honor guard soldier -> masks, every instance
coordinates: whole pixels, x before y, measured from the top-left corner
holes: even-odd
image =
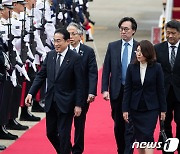
[[[5,58],[4,60],[3,49],[4,51],[2,44],[3,46],[3,42],[1,37],[0,39],[0,109],[1,111],[2,98],[3,92],[3,88],[4,84],[3,86],[4,79],[4,75],[6,71],[6,68],[4,64],[5,64]],[[6,146],[2,145],[0,145],[0,150],[2,150],[6,149]],[[1,4],[0,5],[0,13],[3,9],[3,8]],[[0,131],[0,134],[2,134],[2,131]],[[1,127],[2,129],[2,126],[0,126]],[[1,122],[0,124],[1,125]]]
[[[16,38],[14,41],[14,45],[16,50],[20,57],[22,61],[22,62],[25,66],[27,69],[26,61],[31,64],[31,69],[32,67],[36,70],[35,64],[33,63],[34,61],[34,57],[28,45],[29,40],[27,35],[26,34],[26,22],[24,18],[25,17],[24,12],[24,5],[27,3],[22,0],[13,0],[13,4],[14,8],[12,14],[12,32],[15,36],[19,36],[21,38]],[[23,121],[39,121],[40,119],[40,118],[33,115],[29,112],[27,107],[24,104],[24,97],[26,90],[26,82],[28,82],[27,77],[25,80],[24,77],[20,76],[19,81],[22,86],[22,89],[20,97],[20,103],[21,109],[20,120]],[[30,74],[28,72],[28,76],[31,78]]]
[[[20,100],[21,86],[19,80],[19,74],[20,74],[24,74],[24,72],[22,73],[22,67],[22,62],[19,62],[16,59],[18,54],[14,50],[14,46],[12,42],[14,42],[15,37],[12,33],[12,28],[13,28],[11,24],[11,20],[9,17],[11,15],[12,9],[6,16],[8,15],[9,21],[9,23],[5,26],[8,30],[8,32],[7,36],[8,36],[7,40],[9,56],[11,63],[13,67],[13,71],[11,77],[12,84],[11,87],[8,88],[11,89],[10,104],[11,104],[9,109],[9,120],[7,125],[6,126],[7,129],[14,130],[24,130],[28,129],[28,126],[24,126],[17,122],[16,119],[18,117],[19,105]],[[25,69],[26,68],[23,68],[24,70],[25,71]],[[27,74],[26,71],[25,74],[25,75]],[[21,65],[19,64],[20,63],[21,63]],[[18,63],[19,65],[17,65]]]
[[[50,10],[50,5],[48,1],[37,1],[37,3],[34,3],[34,1],[28,0],[26,6],[27,7],[26,12],[31,15],[29,16],[28,14],[30,20],[29,24],[31,24],[33,19],[34,23],[35,31],[33,32],[35,40],[37,47],[37,52],[41,51],[43,54],[39,59],[43,59],[45,58],[40,58],[43,57],[48,52],[53,49],[52,43],[55,30],[55,27],[51,19]],[[36,96],[33,100],[32,112],[41,112],[45,110],[40,106],[42,106],[44,105],[44,101],[45,87],[46,87],[45,82],[44,84]],[[38,70],[40,70],[42,62],[43,61],[39,61],[37,64],[36,62]],[[36,60],[38,60],[38,58],[36,56],[39,56],[36,54],[35,57]],[[32,42],[32,37],[30,37],[30,42]],[[32,36],[32,32],[30,35]]]
[[[3,139],[9,139],[14,140],[18,138],[18,136],[12,134],[7,131],[5,126],[8,122],[9,118],[9,114],[11,106],[11,98],[6,96],[12,92],[12,83],[10,78],[11,72],[11,66],[10,61],[8,55],[7,36],[8,29],[9,28],[5,27],[8,23],[8,19],[10,12],[10,11],[12,8],[12,2],[5,0],[2,1],[1,14],[1,25],[0,25],[2,32],[1,30],[2,37],[0,38],[1,46],[1,51],[4,57],[4,66],[1,70],[1,83],[3,87],[2,88],[2,93],[0,111],[0,138]]]
[[[38,21],[39,16],[37,16],[37,15],[40,10],[36,9],[36,1],[32,0],[26,0],[26,6],[25,4],[26,10],[26,16],[27,32],[29,35],[30,49],[31,49],[33,54],[35,57],[35,63],[37,67],[38,71],[40,69],[42,62],[42,61],[46,55],[47,52],[49,52],[51,47],[47,47],[51,45],[47,45],[47,36],[43,41],[41,37],[45,35],[40,34],[41,30],[46,27],[44,27],[38,26],[42,23],[38,23],[39,19]],[[42,103],[44,99],[45,89],[45,82],[44,85],[33,100],[33,104],[32,109],[31,111],[36,112],[44,112],[43,105]],[[34,75],[31,79],[31,82],[27,89],[25,90],[28,91],[34,79]],[[52,38],[53,38],[54,33],[53,32]],[[51,30],[53,31],[53,28],[51,28]],[[41,15],[40,16],[41,18]]]

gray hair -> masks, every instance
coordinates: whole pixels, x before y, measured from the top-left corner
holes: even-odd
[[[71,22],[67,27],[67,31],[68,29],[68,28],[72,26],[76,28],[77,29],[77,33],[81,35],[83,35],[83,30],[82,26],[74,22]]]

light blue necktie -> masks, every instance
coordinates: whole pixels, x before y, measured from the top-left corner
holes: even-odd
[[[122,83],[124,86],[125,83],[126,75],[128,60],[128,47],[129,43],[125,43],[124,46],[125,46],[122,57]]]

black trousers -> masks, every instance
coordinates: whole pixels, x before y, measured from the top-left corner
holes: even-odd
[[[123,118],[122,109],[122,105],[123,95],[124,87],[123,84],[119,95],[117,99],[115,100],[110,99],[111,106],[111,110],[112,110],[111,114],[112,118],[114,121],[114,133],[116,141],[117,146],[117,150],[118,154],[132,154],[133,152],[132,145],[134,141],[133,131],[133,127],[131,118],[129,116],[130,123],[125,123],[124,119]]]
[[[167,99],[167,108],[166,117],[164,125],[166,134],[168,138],[171,138],[173,136],[172,131],[172,127],[171,123],[174,117],[174,120],[176,124],[176,139],[177,137],[180,141],[180,101],[178,101],[175,95],[173,87],[171,86],[169,90],[169,91],[166,101]],[[180,145],[179,143],[178,150],[178,154],[180,154]],[[166,153],[168,153],[163,151],[164,154]]]
[[[74,136],[74,144],[72,148],[72,154],[82,154],[84,150],[84,137],[85,129],[86,115],[88,111],[89,107],[90,104],[88,103],[86,103],[82,110],[82,112],[80,116],[79,117],[75,117],[74,120],[75,133]]]
[[[3,86],[3,89],[1,89],[1,96],[2,94],[1,98],[2,96],[1,100],[0,113],[0,125],[6,125],[8,123],[10,110],[11,106],[11,97],[7,97],[10,96],[11,96],[12,90],[12,84],[10,80],[7,80],[2,83],[4,84],[0,86]]]
[[[56,103],[54,102],[53,101],[50,109],[49,112],[46,113],[46,126],[47,136],[49,140],[55,149],[58,154],[69,154],[71,153],[71,149],[72,147],[70,139],[71,135],[71,129],[73,117],[74,114],[72,110],[72,113],[66,113],[68,114],[61,113]]]
[[[18,117],[18,113],[20,104],[21,97],[22,87],[22,82],[24,79],[24,77],[19,75],[21,74],[18,72],[17,71],[16,75],[18,84],[15,88],[12,84],[12,91],[11,95],[9,94],[11,99],[10,103],[11,101],[10,116],[9,114],[10,118],[9,116],[10,119],[14,119]]]

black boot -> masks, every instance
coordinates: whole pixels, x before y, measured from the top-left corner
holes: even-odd
[[[0,139],[9,140],[15,140],[19,137],[16,135],[14,135],[7,131],[5,126],[0,126]]]
[[[33,101],[33,106],[32,104],[31,112],[44,112],[44,109],[42,105],[41,107],[41,103],[36,101]]]
[[[89,39],[89,34],[86,34],[86,42],[92,42],[94,40],[90,38]]]
[[[95,25],[95,22],[90,19],[89,18],[89,22],[94,25]]]
[[[22,109],[21,110],[20,121],[39,121],[42,119],[39,117],[37,117],[33,115],[29,112],[27,107],[25,106],[20,108]]]
[[[12,130],[26,130],[30,127],[27,126],[24,126],[19,123],[14,119],[10,119],[7,125],[6,126],[7,129]]]
[[[6,146],[2,145],[0,145],[0,150],[5,150],[6,148]]]

